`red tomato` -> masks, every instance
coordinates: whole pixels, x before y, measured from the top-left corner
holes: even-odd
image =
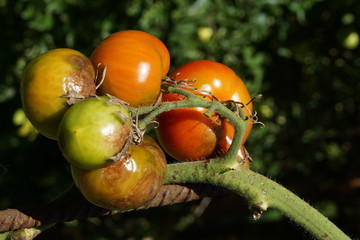
[[[208,118],[203,115],[204,109],[198,108],[188,108],[184,109],[178,109],[163,113],[158,118],[159,126],[157,129],[157,134],[160,142],[164,149],[174,158],[180,161],[194,161],[204,159],[215,155],[220,152],[226,152],[229,146],[225,144],[229,138],[231,143],[234,133],[234,129],[229,121],[221,119],[216,119],[216,116]],[[169,75],[177,81],[186,80],[195,80],[191,87],[210,92],[220,100],[231,100],[246,104],[252,100],[244,83],[229,67],[217,62],[206,60],[199,60],[190,62],[178,68]],[[163,101],[181,101],[183,97],[176,94],[163,94]],[[243,109],[246,115],[250,116],[252,112],[252,104],[250,103]],[[243,142],[244,144],[252,128],[252,124],[248,124]],[[229,128],[233,130],[225,130]],[[211,97],[206,98],[211,99]]]
[[[96,68],[99,63],[101,68],[107,66],[105,78],[98,90],[98,94],[110,94],[128,103],[133,106],[147,106],[155,103],[160,93],[161,80],[168,72],[170,64],[170,55],[167,48],[159,39],[152,35],[144,32],[132,30],[128,30],[115,33],[103,40],[92,53],[91,60]]]

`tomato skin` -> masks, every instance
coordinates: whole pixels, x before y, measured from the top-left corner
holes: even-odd
[[[80,169],[74,166],[71,166],[73,178],[77,187],[87,200],[96,205],[107,209],[120,210],[128,210],[140,207],[155,197],[159,191],[164,182],[166,174],[166,159],[163,151],[151,137],[145,136],[143,143],[139,145],[131,145],[128,150],[128,154],[124,156],[118,161],[108,166],[102,168],[90,170]]]
[[[165,151],[174,158],[180,161],[192,161],[201,160],[210,156],[214,156],[214,151],[219,152],[225,152],[225,145],[221,143],[230,136],[222,134],[223,130],[222,124],[230,124],[228,127],[232,128],[231,123],[225,123],[223,119],[214,117],[208,118],[203,115],[205,109],[197,108],[187,108],[185,109],[178,109],[163,113],[157,119],[159,126],[156,131],[160,142]],[[169,76],[177,81],[186,80],[195,80],[191,87],[210,92],[219,100],[232,100],[238,102],[246,103],[250,102],[251,98],[244,83],[229,67],[217,62],[206,60],[200,60],[187,63],[174,70]],[[183,100],[183,97],[176,94],[163,94],[163,102],[170,101],[178,101]],[[251,131],[252,124],[247,124],[246,132],[242,143],[244,144]],[[251,115],[252,109],[252,103],[249,103],[244,111],[247,116]],[[233,130],[230,138],[233,139]],[[211,100],[211,96],[205,98]],[[179,117],[181,111],[183,117]],[[192,119],[192,123],[189,123],[189,119]],[[186,129],[186,134],[183,129]]]
[[[162,146],[173,158],[183,161],[202,160],[210,156],[213,152],[216,145],[216,131],[218,127],[212,123],[212,119],[204,117],[202,113],[189,108],[183,108],[185,109],[180,109],[162,113],[157,119],[159,126],[156,131]]]
[[[165,45],[159,39],[152,35],[141,31],[132,30],[128,30],[115,33],[104,39],[96,48],[92,53],[91,60],[96,68],[100,62],[102,67],[107,66],[105,78],[98,90],[99,95],[110,94],[136,107],[153,105],[155,103],[160,93],[161,84],[161,80],[168,72],[170,64],[170,55]]]
[[[22,75],[21,90],[20,89],[23,108],[26,115],[30,121],[41,134],[52,139],[57,139],[57,129],[63,115],[69,107],[65,98],[61,98],[62,95],[72,93],[80,94],[85,97],[96,93],[95,84],[95,72],[91,61],[85,55],[75,50],[63,48],[48,51],[36,57],[26,66]]]
[[[221,119],[221,130],[218,139],[217,145],[211,157],[217,157],[221,156],[227,152],[231,145],[235,130],[232,125],[230,121],[226,119]],[[244,167],[246,168],[250,168],[250,157],[247,152],[245,148],[244,144],[241,144],[236,156],[237,161]]]
[[[125,106],[118,105],[114,104],[110,105],[106,102],[110,99],[102,96],[102,98],[93,98],[84,100],[74,105],[65,113],[59,126],[58,135],[58,141],[59,147],[64,157],[72,164],[80,168],[89,169],[98,168],[113,162],[110,158],[120,152],[129,138],[131,130],[131,117]]]

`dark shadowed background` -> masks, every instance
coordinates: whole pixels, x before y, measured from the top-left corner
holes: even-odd
[[[116,31],[131,29],[143,30],[160,38],[167,46],[171,54],[172,69],[192,60],[209,59],[218,61],[227,65],[243,78],[252,96],[262,93],[264,98],[256,101],[255,109],[266,128],[256,125],[246,145],[254,161],[252,166],[254,170],[274,179],[312,204],[353,238],[360,237],[360,164],[359,159],[360,111],[360,49],[359,45],[360,23],[360,4],[358,0],[327,1],[313,0],[294,1],[288,0],[235,0],[231,1],[215,0],[150,0],[96,1],[74,0],[0,0],[0,209],[13,208],[25,205],[37,205],[49,201],[68,186],[72,181],[68,165],[59,152],[56,142],[37,134],[26,119],[21,109],[19,88],[22,70],[31,59],[46,50],[63,47],[73,48],[89,56],[101,39]],[[300,228],[277,212],[269,209],[258,222],[251,219],[251,213],[242,199],[232,194],[227,194],[211,200],[208,206],[202,201],[116,215],[61,223],[42,234],[36,239],[73,239],[77,240],[130,239],[310,239]]]

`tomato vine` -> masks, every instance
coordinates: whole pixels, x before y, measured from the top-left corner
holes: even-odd
[[[237,161],[235,156],[243,139],[246,127],[246,117],[239,106],[235,112],[225,104],[219,101],[208,101],[186,90],[170,84],[163,84],[162,88],[166,91],[183,95],[187,99],[177,102],[165,102],[159,105],[148,107],[128,107],[131,116],[138,119],[137,126],[140,131],[145,131],[158,115],[165,111],[169,111],[173,109],[189,107],[202,107],[208,109],[204,114],[209,116],[214,112],[226,118],[231,122],[235,129],[235,136],[227,153],[220,157],[199,161],[168,164],[166,176],[165,185],[178,184],[200,183],[213,185],[222,187],[239,195],[247,199],[250,208],[255,219],[259,218],[263,212],[270,208],[277,209],[297,224],[301,226],[313,236],[319,239],[326,239],[343,240],[351,239],[335,225],[319,212],[293,193],[277,183],[268,178],[249,169],[244,168]],[[22,239],[32,239],[34,232],[39,233],[39,231],[32,231],[28,229],[24,229],[16,232],[17,235],[21,235]],[[42,231],[39,227],[35,229]]]
[[[237,162],[235,157],[244,136],[246,125],[245,121],[246,117],[241,108],[237,109],[240,114],[236,114],[219,101],[208,101],[186,90],[170,85],[162,85],[167,92],[182,94],[187,99],[179,102],[166,102],[159,106],[147,108],[135,109],[129,111],[133,113],[141,113],[146,115],[139,123],[139,128],[144,129],[151,123],[156,116],[165,111],[186,107],[201,107],[209,109],[204,114],[208,116],[215,112],[227,118],[233,125],[235,129],[235,136],[227,153],[221,157],[200,161],[169,164],[168,166],[166,184],[189,183],[204,183],[211,184],[223,187],[240,195],[248,200],[250,209],[253,211],[254,218],[257,219],[261,216],[262,212],[270,208],[278,209],[285,215],[301,226],[312,235],[318,239],[332,239],[336,240],[351,239],[335,225],[319,212],[293,193],[277,183],[268,178],[249,169],[244,168]]]

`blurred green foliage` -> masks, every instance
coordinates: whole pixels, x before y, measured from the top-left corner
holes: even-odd
[[[22,115],[19,89],[22,70],[29,61],[37,55],[50,49],[63,47],[74,48],[89,56],[101,39],[114,32],[127,29],[143,30],[159,37],[169,48],[173,69],[190,60],[207,59],[219,61],[229,66],[243,78],[252,96],[262,93],[264,97],[254,103],[260,120],[267,127],[255,126],[247,145],[248,150],[254,159],[253,169],[277,180],[313,204],[354,238],[360,231],[360,165],[358,159],[359,126],[360,118],[360,49],[359,45],[360,23],[360,5],[357,0],[330,1],[310,0],[259,0],[255,1],[241,0],[170,0],[166,1],[154,0],[93,1],[77,0],[0,0],[0,107],[1,111],[0,134],[0,209],[44,203],[55,196],[72,182],[68,166],[58,150],[56,142],[38,135]],[[213,200],[201,216],[194,214],[199,202],[137,212],[60,224],[39,237],[55,239],[204,239],[304,239],[304,234],[285,220],[275,211],[268,211],[256,225],[250,218],[250,213],[240,198],[230,194]]]

